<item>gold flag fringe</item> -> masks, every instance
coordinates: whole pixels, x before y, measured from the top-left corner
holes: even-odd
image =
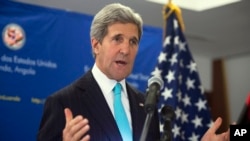
[[[168,2],[165,6],[164,4],[163,11],[163,18],[166,26],[166,22],[169,16],[170,16],[174,11],[177,17],[177,19],[180,25],[181,29],[184,33],[185,29],[185,27],[184,22],[182,16],[181,10],[177,5],[173,4],[171,0],[168,0]],[[166,13],[166,9],[169,9],[168,13],[167,11]],[[164,27],[166,27],[165,25]]]

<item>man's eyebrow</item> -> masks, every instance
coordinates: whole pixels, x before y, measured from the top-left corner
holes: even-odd
[[[118,37],[123,35],[121,33],[117,33],[115,34],[114,34],[110,37]]]
[[[134,36],[135,37],[130,38],[137,41],[138,42],[139,42],[139,38]]]

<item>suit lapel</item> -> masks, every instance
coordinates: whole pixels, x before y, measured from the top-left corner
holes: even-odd
[[[133,89],[127,83],[127,90],[129,98],[130,104],[131,116],[132,120],[133,134],[133,140],[139,140],[141,135],[142,129],[144,124],[145,116],[146,116],[144,110],[144,98],[143,96],[139,94],[139,92]]]
[[[84,89],[84,94],[82,95],[82,99],[85,103],[86,105],[85,109],[92,109],[90,110],[89,111],[92,119],[89,121],[93,121],[97,123],[94,123],[99,125],[99,126],[104,132],[103,134],[109,136],[106,138],[110,138],[110,140],[114,140],[118,141],[121,140],[121,136],[119,132],[119,130],[117,126],[111,111],[102,93],[100,88],[94,78],[91,72],[89,71],[85,76],[84,78],[79,81],[78,86],[79,87],[82,89]]]
[[[102,93],[100,88],[97,83],[92,74],[90,70],[89,72],[86,73],[84,77],[80,79],[77,83],[77,87],[81,89],[82,93],[81,91],[80,97],[84,104],[82,108],[83,109],[91,109],[88,111],[90,114],[90,121],[96,122],[95,125],[98,124],[98,125],[102,130],[104,132],[103,135],[107,135],[107,137],[111,140],[120,141],[122,140],[117,126],[115,120],[109,107]],[[145,119],[146,115],[144,111],[144,106],[143,108],[144,101],[144,97],[137,91],[127,84],[127,90],[129,99],[131,115],[133,131],[133,140],[139,140],[140,138]]]

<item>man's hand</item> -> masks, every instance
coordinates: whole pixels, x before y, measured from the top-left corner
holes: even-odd
[[[230,133],[229,129],[227,129],[229,130],[220,134],[216,134],[216,132],[220,126],[222,122],[222,120],[219,116],[213,124],[212,127],[211,126],[203,136],[201,140],[202,141],[230,141]]]
[[[63,132],[63,141],[88,141],[90,140],[90,136],[86,134],[89,131],[90,127],[88,124],[88,120],[85,118],[79,115],[74,118],[73,117],[71,110],[69,108],[65,108],[64,111],[66,120],[66,124],[64,129]]]

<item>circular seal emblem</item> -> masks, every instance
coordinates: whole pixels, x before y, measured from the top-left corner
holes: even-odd
[[[3,36],[3,41],[8,48],[12,50],[18,50],[22,48],[25,42],[25,33],[21,26],[20,26],[17,24],[12,23],[7,25],[6,25],[4,29],[3,28],[2,38]]]

